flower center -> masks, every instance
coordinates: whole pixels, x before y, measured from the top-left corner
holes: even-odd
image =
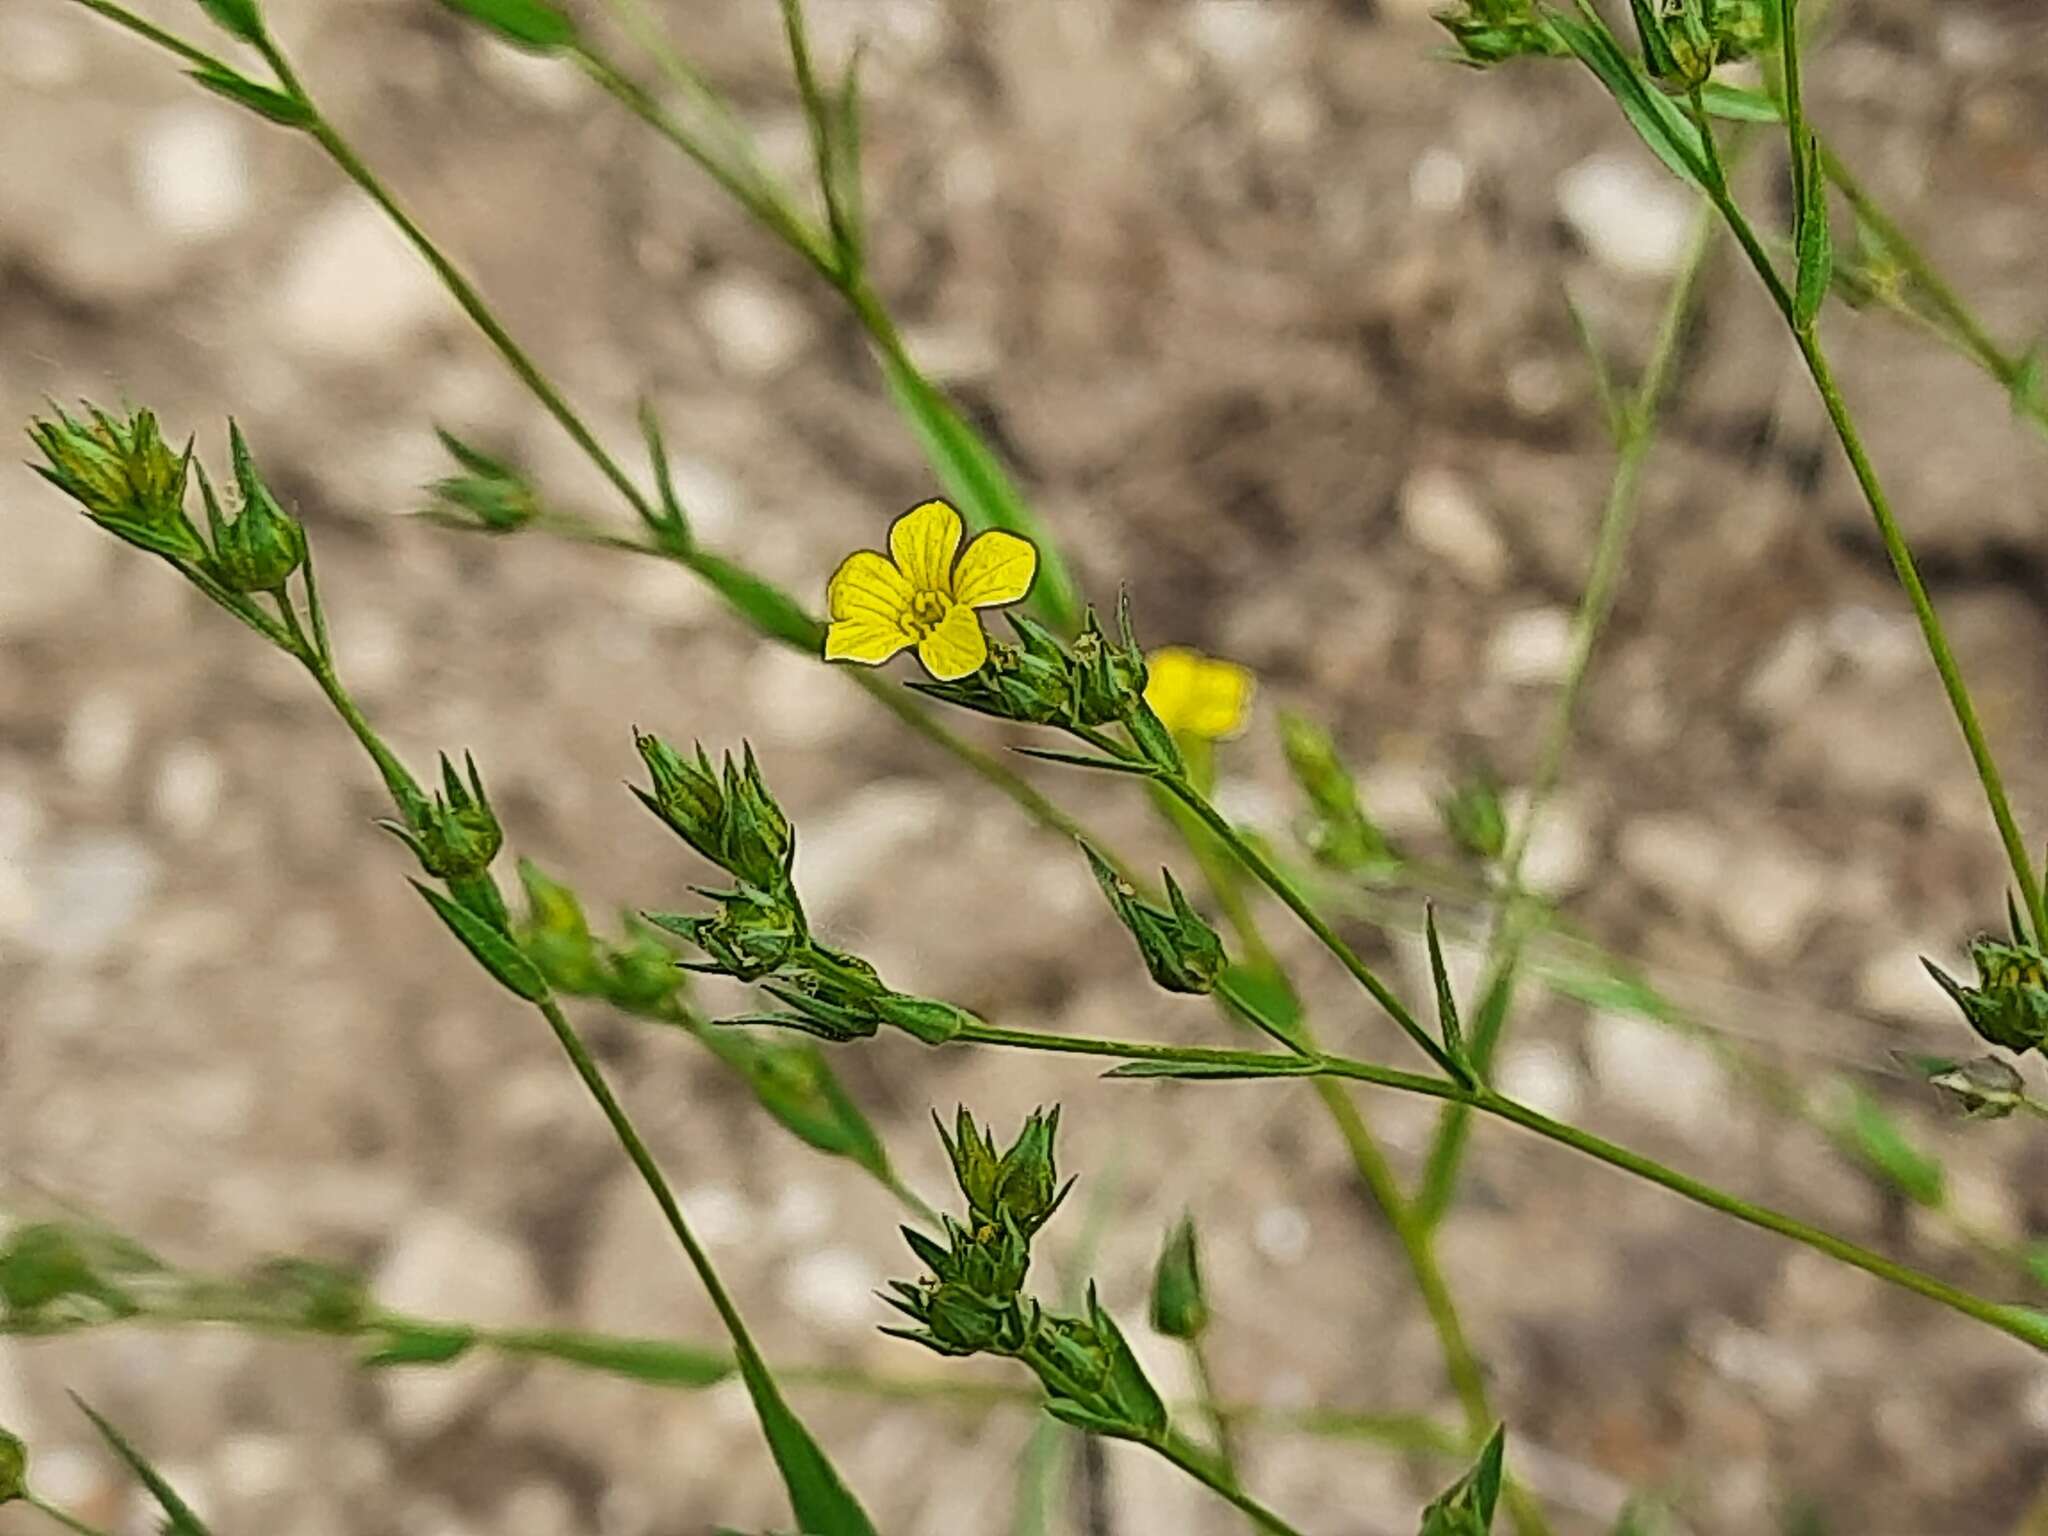
[[[952,605],[946,595],[934,590],[925,590],[914,593],[905,617],[906,627],[921,639],[938,627]]]

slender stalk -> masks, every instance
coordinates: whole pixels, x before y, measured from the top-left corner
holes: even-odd
[[[1501,1119],[1749,1225],[1789,1239],[2043,1349],[2048,1349],[2048,1318],[2018,1306],[1993,1302],[1898,1262],[1808,1222],[1725,1191],[1621,1145],[1546,1116],[1492,1090],[1326,1053],[1307,1060],[1265,1052],[1179,1046],[1084,1036],[1048,1034],[977,1024],[963,1029],[956,1041],[1052,1052],[1184,1065],[1203,1071],[1255,1077],[1332,1076],[1466,1105],[1482,1114]]]
[[[1403,1002],[1332,928],[1291,882],[1190,783],[1175,775],[1156,781],[1185,805],[1254,876],[1278,897],[1351,974],[1390,1018],[1436,1063],[1455,1078],[1464,1071],[1423,1028]]]
[[[23,1503],[78,1536],[109,1536],[106,1532],[69,1513],[60,1507],[48,1502],[31,1492],[24,1492],[21,1497]]]
[[[1247,1515],[1262,1529],[1276,1536],[1302,1536],[1299,1532],[1268,1508],[1242,1490],[1219,1463],[1179,1437],[1170,1435],[1142,1442],[1169,1462]]]
[[[1222,1472],[1235,1487],[1241,1483],[1234,1421],[1221,1403],[1208,1351],[1201,1336],[1197,1334],[1185,1340],[1185,1349],[1195,1378],[1198,1404],[1202,1416],[1209,1421],[1215,1441],[1214,1449],[1217,1462]]]
[[[1703,208],[1695,221],[1684,261],[1667,297],[1644,373],[1617,420],[1616,460],[1587,575],[1574,618],[1572,647],[1541,747],[1526,810],[1514,826],[1501,863],[1502,894],[1494,909],[1470,1050],[1472,1064],[1483,1079],[1487,1075],[1509,1016],[1516,974],[1529,925],[1524,916],[1522,878],[1534,833],[1563,776],[1595,652],[1618,597],[1629,543],[1637,521],[1641,474],[1656,439],[1657,423],[1673,377],[1716,227],[1713,211]],[[1425,1228],[1439,1222],[1451,1203],[1469,1134],[1470,1114],[1463,1106],[1451,1106],[1440,1118],[1414,1201]],[[1716,181],[1725,180],[1718,155],[1710,151]]]
[[[1787,323],[1868,506],[1888,558],[1910,604],[1968,750],[2038,942],[2048,942],[2048,904],[1967,687],[1889,499],[1838,386],[1814,326],[1800,324],[1793,301],[1750,222],[1729,191],[1724,175],[1709,178],[1708,192]],[[1796,158],[1804,125],[1796,31],[1785,31],[1783,107]],[[1711,117],[1695,104],[1695,120],[1711,154],[1715,138]],[[1790,0],[1780,0],[1788,27],[1794,7]]]

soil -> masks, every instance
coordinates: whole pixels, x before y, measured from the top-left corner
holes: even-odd
[[[1128,582],[1143,636],[1233,656],[1262,679],[1253,729],[1220,752],[1226,803],[1285,845],[1294,804],[1271,729],[1281,707],[1328,722],[1395,835],[1448,859],[1430,798],[1480,760],[1516,786],[1532,772],[1613,459],[1566,292],[1625,379],[1640,368],[1690,214],[1584,74],[1560,63],[1478,74],[1446,65],[1420,0],[816,1],[819,49],[867,37],[867,153],[877,279],[919,353],[1003,450],[1097,598]],[[1077,858],[822,668],[751,637],[677,569],[537,539],[464,539],[414,519],[440,423],[523,462],[560,503],[615,518],[603,485],[312,148],[196,92],[152,50],[50,0],[0,0],[0,417],[22,422],[48,398],[147,403],[217,467],[230,413],[315,539],[344,673],[405,756],[474,750],[516,847],[610,906],[683,907],[707,872],[624,794],[634,724],[719,747],[749,736],[798,828],[812,916],[896,982],[1022,1027],[1222,1042],[1227,1025],[1148,986]],[[0,500],[0,1203],[84,1208],[183,1264],[229,1270],[282,1251],[361,1268],[391,1303],[437,1314],[715,1338],[715,1320],[546,1033],[465,964],[404,888],[405,852],[376,833],[377,781],[299,675],[150,562],[91,530],[25,470],[7,470]],[[1946,1162],[1949,1203],[1995,1245],[2048,1228],[2047,1157],[2030,1123],[1960,1124],[1895,1073],[1889,1052],[1973,1044],[1918,966],[2000,920],[2003,864],[1974,777],[1846,464],[1756,283],[1717,251],[1643,488],[1641,523],[1536,871],[1575,924],[1648,967],[1716,1032],[1806,1087],[1852,1077]],[[1959,1536],[2020,1530],[2048,1471],[2048,1367],[2014,1340],[1504,1128],[1483,1127],[1442,1249],[1522,1471],[1567,1533],[1608,1532],[1630,1492],[1668,1500],[1674,1531]],[[274,4],[276,29],[330,108],[623,456],[636,452],[635,401],[655,403],[703,537],[805,593],[933,484],[846,315],[699,175],[570,72],[490,46],[427,0]],[[127,1428],[224,1532],[650,1536],[787,1522],[742,1394],[665,1392],[538,1367],[367,1374],[327,1344],[117,1330],[0,1350],[0,1418],[33,1440],[45,1490],[122,1532],[148,1523],[62,1396],[74,1388]],[[920,1191],[944,1188],[929,1113],[964,1101],[1000,1126],[1057,1099],[1079,1191],[1044,1243],[1095,1277],[1171,1397],[1190,1390],[1186,1360],[1142,1327],[1151,1257],[1184,1207],[1204,1231],[1218,1381],[1251,1405],[1451,1414],[1432,1335],[1394,1246],[1304,1089],[1105,1083],[1086,1065],[881,1041],[834,1057]],[[2048,24],[2029,0],[1860,0],[1841,6],[1811,70],[1815,118],[2016,351],[2048,321]],[[1972,367],[1883,316],[1837,310],[1825,334],[1947,618],[2023,818],[2048,803],[2039,660],[2048,637],[2048,450]],[[702,1049],[590,1011],[601,1053],[774,1359],[954,1378],[977,1373],[879,1335],[881,1283],[913,1271],[886,1194],[777,1132]],[[2018,1300],[2040,1294],[1728,1074],[1707,1045],[1527,987],[1500,1070],[1511,1092],[1969,1287]],[[1032,1414],[882,1403],[804,1388],[799,1405],[894,1536],[1009,1531]],[[1453,1464],[1247,1426],[1246,1482],[1307,1531],[1405,1536]],[[808,155],[771,6],[665,7],[679,38],[794,174]],[[1075,1462],[1048,1519],[1059,1536],[1228,1532],[1242,1521],[1143,1455],[1118,1446]],[[1271,924],[1332,1044],[1405,1062],[1401,1043],[1276,911]],[[1031,775],[1141,861],[1176,857],[1131,787],[1048,770]],[[1414,892],[1351,929],[1370,957],[1423,997]],[[1426,1105],[1362,1100],[1406,1175],[1430,1136]],[[1754,207],[1779,207],[1783,156],[1760,142],[1744,182]],[[1445,908],[1466,986],[1481,912]],[[151,14],[196,35],[202,15],[168,0]]]

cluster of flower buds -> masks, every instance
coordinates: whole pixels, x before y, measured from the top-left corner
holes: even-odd
[[[458,773],[445,753],[439,759],[441,786],[425,799],[409,786],[398,786],[402,818],[382,818],[376,824],[409,846],[428,875],[444,882],[455,901],[500,933],[509,932],[509,915],[489,867],[503,847],[503,830],[489,801],[474,760],[465,753],[466,778]]]
[[[1369,875],[1387,873],[1400,864],[1399,854],[1366,812],[1354,778],[1327,730],[1302,716],[1287,711],[1280,718],[1281,741],[1287,764],[1305,799],[1307,808],[1299,823],[1299,835],[1317,861],[1346,872]]]
[[[1529,56],[1558,56],[1568,51],[1552,29],[1545,24],[1538,7],[1529,0],[1463,0],[1459,5],[1435,13],[1435,20],[1450,33],[1462,62],[1482,68]]]
[[[1059,1117],[1057,1108],[1033,1113],[1010,1148],[1001,1151],[965,1109],[959,1110],[952,1135],[939,1128],[968,1208],[968,1223],[943,1217],[943,1243],[906,1227],[904,1236],[929,1273],[917,1282],[892,1282],[889,1301],[918,1326],[884,1330],[950,1356],[992,1354],[1017,1359],[1035,1371],[1047,1393],[1047,1410],[1064,1421],[1100,1434],[1142,1440],[1155,1438],[1166,1430],[1166,1410],[1112,1317],[1101,1306],[1091,1286],[1082,1315],[1052,1313],[1024,1292],[1032,1238],[1058,1208],[1071,1186],[1058,1182],[1054,1146]]]
[[[230,422],[231,457],[240,504],[232,515],[225,513],[202,468],[197,472],[213,544],[211,550],[184,508],[194,466],[191,444],[174,453],[165,442],[153,412],[141,409],[124,419],[88,405],[81,419],[58,408],[55,418],[33,420],[28,433],[47,462],[33,466],[45,479],[78,502],[89,519],[130,544],[159,555],[235,594],[278,592],[307,559],[306,535],[299,521],[283,509],[260,476],[239,428]]]
[[[1977,985],[1966,987],[1932,963],[1922,960],[1934,979],[1957,1004],[1971,1028],[1989,1043],[2017,1053],[2048,1046],[2048,956],[2016,935],[2010,943],[1984,936],[1971,943],[1969,952],[1977,973]]]
[[[1069,644],[1026,616],[1006,615],[1018,638],[1018,643],[991,642],[986,665],[958,681],[911,684],[919,691],[952,704],[1001,719],[1074,730],[1122,725],[1144,763],[1166,772],[1181,773],[1185,765],[1169,729],[1145,698],[1149,674],[1145,655],[1134,634],[1127,593],[1118,599],[1118,638],[1109,636],[1092,607],[1086,614],[1081,632]]]
[[[1766,0],[1630,0],[1646,70],[1659,81],[1685,91],[1705,84],[1718,64],[1740,60],[1772,45],[1774,7]]]
[[[1214,929],[1193,909],[1170,871],[1162,871],[1169,905],[1163,908],[1145,900],[1092,846],[1081,843],[1097,879],[1119,921],[1131,932],[1148,971],[1159,986],[1174,993],[1210,994],[1227,963],[1223,943]]]
[[[685,967],[759,984],[783,1011],[742,1015],[720,1022],[788,1026],[836,1042],[871,1036],[884,1026],[900,1028],[931,1045],[951,1039],[974,1017],[950,1003],[895,991],[864,959],[820,942],[811,932],[792,878],[795,832],[765,784],[750,745],[737,764],[729,753],[716,770],[700,745],[691,761],[655,736],[642,734],[635,741],[652,777],[652,790],[634,789],[641,801],[700,854],[735,878],[732,889],[701,891],[719,905],[712,915],[647,912],[647,921],[703,950],[708,962]]]

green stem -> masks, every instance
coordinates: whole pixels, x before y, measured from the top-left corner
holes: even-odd
[[[21,1497],[23,1503],[78,1536],[109,1536],[105,1532],[30,1492],[24,1492]]]
[[[467,316],[563,430],[607,478],[648,527],[660,526],[660,514],[614,457],[600,443],[547,375],[502,325],[474,285],[438,247],[313,101],[282,51],[266,37],[258,46],[284,89],[305,108],[310,118],[306,131],[341,171],[380,209],[437,276]]]
[[[1179,1437],[1169,1434],[1142,1442],[1166,1460],[1247,1515],[1263,1530],[1274,1536],[1302,1536],[1299,1532],[1268,1508],[1239,1488],[1219,1463]]]
[[[1617,456],[1586,580],[1574,617],[1573,644],[1545,734],[1525,812],[1516,823],[1502,861],[1502,895],[1494,910],[1470,1048],[1471,1062],[1482,1078],[1487,1076],[1509,1015],[1516,973],[1528,928],[1521,901],[1523,872],[1536,827],[1562,779],[1595,651],[1615,605],[1640,504],[1640,484],[1712,243],[1715,226],[1712,210],[1703,209],[1696,220],[1683,263],[1664,304],[1652,349],[1640,381],[1618,418]],[[1440,1220],[1452,1201],[1469,1137],[1470,1112],[1454,1105],[1440,1117],[1415,1200],[1420,1221],[1430,1227]],[[1726,183],[1718,151],[1708,151],[1713,181]]]
[[[1719,176],[1707,190],[1786,321],[1861,490],[1898,581],[1907,596],[1965,742],[2034,929],[2036,942],[2048,942],[2048,905],[1967,688],[1888,497],[1837,384],[1815,328],[1799,324],[1795,306],[1748,219]],[[1803,125],[1796,36],[1788,30],[1784,56],[1783,106],[1796,163]],[[1712,144],[1711,117],[1695,112],[1703,139]],[[1792,0],[1780,0],[1786,22],[1791,22]]]
[[[1455,1079],[1464,1071],[1420,1025],[1409,1010],[1353,949],[1337,934],[1291,882],[1190,783],[1177,776],[1165,776],[1156,781],[1185,805],[1254,876],[1281,900],[1423,1052]]]
[[[1185,1340],[1185,1347],[1196,1383],[1198,1404],[1202,1415],[1210,1422],[1215,1442],[1215,1457],[1223,1474],[1234,1487],[1242,1484],[1235,1440],[1236,1436],[1232,1418],[1223,1406],[1218,1392],[1208,1350],[1198,1334]]]
[[[1048,1034],[977,1024],[963,1029],[957,1041],[1069,1054],[1180,1064],[1213,1071],[1239,1072],[1246,1077],[1316,1075],[1336,1077],[1466,1105],[1480,1113],[1503,1120],[1751,1226],[1780,1235],[2042,1349],[2048,1349],[2048,1322],[2023,1308],[1989,1301],[1797,1218],[1727,1192],[1604,1138],[1555,1120],[1491,1090],[1325,1053],[1306,1063],[1277,1053],[1177,1046],[1083,1036]]]

